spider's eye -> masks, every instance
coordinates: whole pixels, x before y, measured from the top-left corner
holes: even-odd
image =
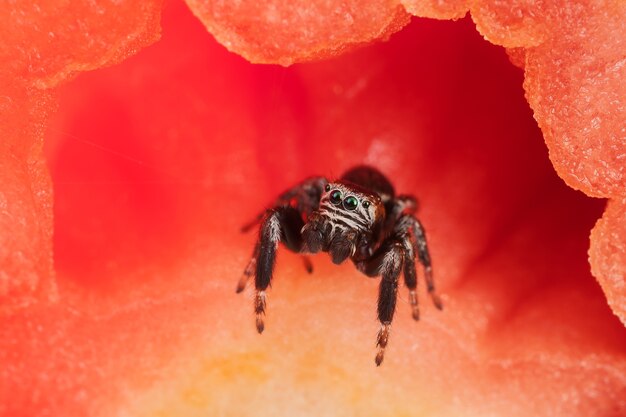
[[[365,209],[369,208],[370,204],[370,202],[366,200],[365,199],[362,204],[364,208],[367,208]]]
[[[343,200],[343,204],[344,208],[350,211],[354,210],[357,208],[358,204],[358,200],[356,197],[352,196],[348,196]]]
[[[330,184],[326,184],[325,189],[326,192],[330,191],[331,187]]]
[[[330,195],[330,199],[331,203],[337,205],[341,203],[341,200],[342,196],[341,191],[338,190],[334,190]]]

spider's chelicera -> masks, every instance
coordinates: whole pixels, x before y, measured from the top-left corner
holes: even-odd
[[[306,269],[312,273],[312,265],[305,253],[328,252],[336,265],[350,258],[358,270],[370,277],[382,276],[378,299],[378,318],[381,324],[377,339],[378,352],[375,359],[377,366],[382,363],[396,304],[399,277],[403,272],[405,283],[409,290],[409,300],[414,320],[420,319],[416,289],[417,284],[416,259],[423,265],[427,288],[435,306],[442,310],[442,303],[435,291],[431,262],[423,226],[415,216],[418,204],[412,195],[395,195],[393,186],[384,175],[372,167],[359,166],[347,171],[338,181],[330,181],[323,177],[310,178],[281,194],[275,202],[273,208],[267,210],[241,229],[246,232],[260,222],[259,236],[251,258],[237,287],[237,292],[242,292],[250,276],[254,275],[256,291],[254,305],[258,333],[263,332],[266,307],[266,291],[272,278],[278,244],[282,242],[291,251],[303,254]]]

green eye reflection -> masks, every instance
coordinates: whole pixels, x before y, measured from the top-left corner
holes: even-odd
[[[331,203],[337,205],[341,203],[342,194],[341,193],[339,190],[334,190],[330,195],[330,199]]]
[[[343,205],[345,209],[351,211],[356,209],[358,205],[358,200],[356,197],[352,196],[347,196],[343,201]]]

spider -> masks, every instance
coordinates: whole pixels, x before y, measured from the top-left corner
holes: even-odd
[[[435,290],[431,262],[424,229],[416,217],[417,201],[412,195],[396,195],[392,184],[382,173],[372,167],[363,165],[352,168],[334,182],[322,177],[312,177],[289,189],[279,196],[272,207],[258,215],[254,220],[242,227],[242,232],[247,232],[260,222],[259,236],[251,258],[237,286],[237,293],[243,291],[250,276],[255,275],[254,309],[256,316],[256,327],[259,333],[263,333],[266,308],[266,291],[271,282],[279,241],[291,251],[302,254],[307,271],[312,273],[312,265],[306,253],[328,252],[336,265],[350,258],[358,270],[370,277],[382,276],[379,289],[377,314],[381,325],[376,341],[377,351],[375,362],[378,367],[382,363],[388,341],[396,304],[399,277],[403,271],[405,283],[409,290],[409,301],[414,319],[419,320],[417,289],[416,258],[423,266],[427,288],[434,305],[441,310],[443,305]]]

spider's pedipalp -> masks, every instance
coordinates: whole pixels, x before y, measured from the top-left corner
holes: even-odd
[[[301,234],[304,244],[304,248],[307,252],[315,254],[327,247],[328,245],[327,239],[328,233],[326,232],[328,224],[328,220],[325,216],[321,215],[317,212],[315,212],[309,217],[308,221],[301,230]]]
[[[335,233],[335,234],[330,243],[329,252],[330,252],[332,261],[336,264],[340,264],[354,254],[356,244],[355,244],[357,235],[353,232],[348,232],[344,233]]]

